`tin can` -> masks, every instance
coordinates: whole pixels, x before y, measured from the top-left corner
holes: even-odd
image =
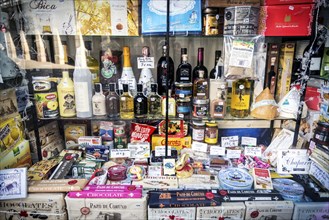
[[[195,117],[202,118],[207,117],[209,110],[209,99],[194,99],[193,104],[193,116]]]
[[[220,183],[220,188],[230,190],[249,190],[252,188],[253,182],[253,178],[248,172],[243,169],[239,168],[227,168],[229,169],[225,169],[221,170],[218,174],[218,178]]]
[[[126,123],[123,121],[117,121],[113,123],[113,127],[114,141],[114,148],[116,149],[120,149],[127,148],[128,140],[128,139],[127,135],[125,131]]]
[[[218,128],[217,123],[213,122],[208,122],[206,123],[205,136],[205,143],[212,144],[217,144],[218,140]]]
[[[224,35],[249,36],[252,35],[257,35],[258,29],[259,8],[258,7],[246,6],[236,6],[234,7],[229,7],[225,8],[224,23]]]
[[[193,121],[192,124],[192,140],[195,141],[199,141],[203,142],[204,141],[205,133],[205,122],[199,121]]]

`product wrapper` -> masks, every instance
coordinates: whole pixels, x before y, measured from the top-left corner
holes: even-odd
[[[18,115],[18,107],[16,95],[14,87],[10,89],[1,90],[0,93],[0,122],[2,122],[7,119],[14,117]]]
[[[280,109],[280,117],[289,118],[297,118],[298,113],[298,109],[300,102],[300,98],[299,91],[295,88],[297,87],[293,87],[280,101],[278,104]],[[305,118],[307,113],[307,107],[305,103],[303,103],[303,107],[302,118]]]
[[[152,126],[144,124],[135,123],[131,123],[131,131],[130,142],[133,143],[150,142],[150,138],[153,133],[156,129],[154,126]]]
[[[245,206],[243,202],[223,202],[221,206],[209,207],[197,207],[197,214],[196,219],[199,220],[218,219],[222,219],[239,220],[244,219],[245,211]]]
[[[270,91],[269,88],[267,88],[261,92],[256,98],[255,102],[252,104],[251,111],[251,116],[257,118],[269,120],[273,120],[278,114],[278,107],[273,96]]]
[[[19,115],[13,118],[10,118],[4,121],[1,120],[0,127],[0,155],[4,155],[8,154],[8,152],[12,150],[14,146],[22,140],[23,140],[23,128],[21,118]]]
[[[293,212],[294,205],[293,202],[289,201],[265,201],[267,202],[259,201],[247,201],[249,202],[245,202],[246,209],[245,218],[247,220],[252,220],[273,219],[291,219]]]

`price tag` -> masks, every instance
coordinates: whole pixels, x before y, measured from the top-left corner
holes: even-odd
[[[154,68],[154,57],[137,57],[137,59],[138,69],[149,68]]]
[[[237,136],[231,136],[227,137],[222,137],[221,140],[221,146],[224,147],[233,147],[238,146],[239,142],[239,137]]]
[[[233,159],[231,158],[240,158],[241,150],[233,150],[227,149],[227,156],[226,154],[227,158]]]
[[[208,148],[208,145],[205,143],[198,142],[194,141],[192,144],[192,150],[195,151],[203,152],[207,152]]]
[[[165,146],[156,146],[155,149],[155,156],[158,157],[165,156]],[[171,156],[171,146],[168,146],[167,151],[167,156]]]
[[[111,158],[115,158],[130,157],[131,155],[131,153],[129,149],[111,149],[111,154],[110,152]]]
[[[261,148],[259,147],[245,147],[244,151],[245,155],[252,156],[254,156],[261,157],[262,153],[261,152]]]
[[[221,155],[219,156],[225,155],[225,151],[226,149],[225,147],[221,147],[217,145],[213,145],[211,146],[210,147],[210,155]]]
[[[244,146],[257,146],[257,138],[249,137],[242,137],[241,140],[241,145]]]
[[[144,143],[128,143],[128,148],[131,152],[131,158],[146,158],[150,157],[150,143],[146,143],[146,142]]]

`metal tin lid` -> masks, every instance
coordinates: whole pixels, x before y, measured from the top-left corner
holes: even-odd
[[[216,122],[212,121],[208,122],[206,122],[206,126],[213,127],[217,127],[218,126]]]
[[[203,14],[218,14],[219,13],[219,9],[217,8],[206,8],[203,10]]]
[[[119,127],[127,125],[126,124],[126,122],[124,121],[114,121],[113,124],[114,127]]]
[[[192,87],[192,83],[181,83],[175,82],[175,87]]]
[[[201,121],[193,121],[192,124],[198,126],[205,126],[205,122]]]
[[[228,188],[237,189],[249,189],[252,187],[253,181],[253,177],[246,171],[242,169],[238,168],[227,168],[229,169],[221,170],[218,175],[218,176],[222,186],[227,186]]]
[[[194,99],[193,102],[195,104],[208,104],[209,103],[209,99]]]
[[[177,98],[177,102],[184,102],[185,103],[190,102],[190,98],[186,97],[188,98],[180,99],[182,98],[178,99]]]
[[[291,197],[291,198],[295,197],[299,197],[304,194],[304,189],[302,185],[295,181],[290,179],[273,179],[273,186],[280,194]]]

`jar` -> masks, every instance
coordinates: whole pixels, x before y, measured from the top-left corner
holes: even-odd
[[[117,149],[127,148],[128,140],[128,138],[125,131],[126,123],[123,121],[115,121],[113,124],[114,143],[114,148]]]
[[[191,83],[177,83],[176,81],[175,86],[175,97],[178,98],[191,98],[192,96],[192,88],[193,84]]]
[[[184,99],[177,99],[176,102],[176,108],[177,116],[180,118],[188,118],[190,116],[191,108],[191,103],[190,98],[186,98]]]
[[[212,144],[217,144],[218,140],[218,127],[217,123],[213,122],[208,122],[206,123],[205,136],[205,143]]]
[[[205,133],[205,122],[199,121],[193,121],[192,124],[192,133],[191,131],[192,135],[192,140],[195,141],[199,141],[203,142],[204,141]]]
[[[329,146],[329,123],[323,122],[318,122],[314,134],[314,142],[318,143],[319,144]]]
[[[209,109],[209,99],[194,99],[193,104],[193,116],[196,117],[200,118],[207,117]]]
[[[208,36],[209,35],[218,35],[219,33],[219,9],[217,8],[205,8],[203,11],[203,31],[204,35]]]

